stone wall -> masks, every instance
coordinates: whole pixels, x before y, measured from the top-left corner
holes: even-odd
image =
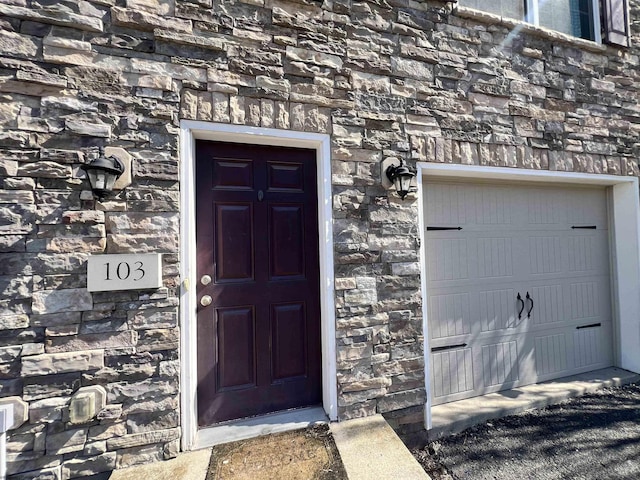
[[[19,406],[21,424],[9,437],[9,472],[14,479],[43,478],[73,478],[176,455],[179,446],[178,257],[179,249],[179,119],[189,119],[331,134],[334,211],[339,417],[345,419],[382,412],[405,437],[420,431],[425,397],[417,207],[415,196],[402,201],[381,187],[380,162],[385,159],[443,162],[628,175],[637,175],[638,133],[640,126],[637,50],[605,47],[452,7],[452,3],[433,1],[189,0],[3,0],[0,11],[0,398]],[[163,252],[165,285],[160,290],[91,294],[86,291],[86,259],[89,254]],[[133,184],[105,202],[94,201],[80,166],[97,156],[99,146],[123,147],[133,158]],[[632,0],[634,36],[639,38],[640,2]]]

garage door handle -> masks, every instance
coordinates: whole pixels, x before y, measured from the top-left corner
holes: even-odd
[[[530,318],[532,310],[533,310],[534,306],[534,302],[532,298],[532,296],[531,298],[528,291],[526,294],[526,299],[531,302],[531,306],[527,313],[527,318]]]
[[[517,300],[517,301],[522,303],[522,305],[518,313],[518,319],[521,319],[522,315],[523,310],[524,312],[525,304],[519,292],[518,291]]]

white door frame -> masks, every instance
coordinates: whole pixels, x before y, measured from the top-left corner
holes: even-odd
[[[186,451],[195,448],[198,430],[197,411],[196,294],[196,251],[195,144],[197,139],[264,145],[272,145],[314,149],[317,153],[318,207],[321,311],[322,380],[323,394],[323,407],[330,420],[337,420],[337,394],[334,283],[330,140],[330,135],[187,120],[181,120],[180,125],[180,268],[181,283],[180,304],[180,364],[182,449]]]
[[[422,297],[425,375],[425,385],[427,393],[427,401],[425,407],[425,429],[431,429],[430,351],[429,344],[426,266],[426,248],[424,208],[424,184],[428,179],[436,177],[456,179],[481,179],[552,184],[597,185],[610,187],[611,208],[609,221],[612,232],[610,246],[612,262],[611,282],[613,287],[614,355],[616,366],[640,374],[640,320],[638,316],[640,309],[640,198],[638,177],[551,171],[450,164],[440,164],[420,162],[417,164],[418,174],[418,191],[420,234],[420,259],[422,270],[421,281]]]

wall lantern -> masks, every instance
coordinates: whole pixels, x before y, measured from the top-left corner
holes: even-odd
[[[386,169],[385,173],[390,182],[392,182],[397,192],[401,199],[404,199],[409,192],[411,182],[415,175],[407,166],[403,165],[402,158],[399,165],[389,165]]]
[[[112,191],[115,183],[124,172],[125,168],[124,164],[117,158],[113,156],[105,156],[104,148],[100,147],[100,156],[89,163],[81,167],[87,174],[93,192],[99,200],[103,200],[107,194]]]

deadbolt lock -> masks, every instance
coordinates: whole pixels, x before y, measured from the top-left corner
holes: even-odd
[[[209,275],[203,275],[201,278],[201,282],[203,285],[207,285],[211,283],[212,279]]]
[[[211,296],[207,295],[205,295],[201,298],[200,302],[203,307],[207,307],[208,306],[212,303],[212,299]]]

